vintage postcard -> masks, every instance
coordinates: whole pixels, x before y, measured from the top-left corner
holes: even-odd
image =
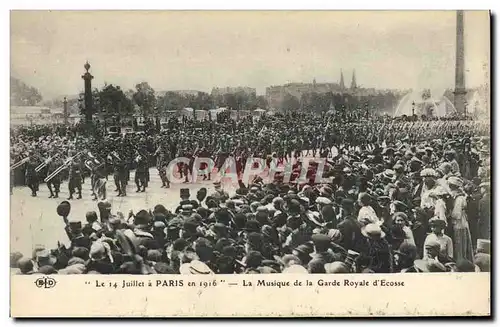
[[[11,317],[281,317],[486,316],[491,316],[490,269],[491,244],[490,13],[486,11],[11,11],[10,116],[10,223]]]

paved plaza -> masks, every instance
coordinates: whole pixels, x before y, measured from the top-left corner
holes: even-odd
[[[64,223],[61,217],[56,214],[57,205],[69,196],[67,180],[61,186],[61,191],[58,199],[48,199],[50,194],[45,183],[40,185],[40,190],[37,197],[31,197],[31,190],[27,187],[14,187],[10,202],[11,208],[10,223],[11,247],[10,252],[19,251],[24,255],[31,255],[33,246],[40,244],[52,249],[57,245],[57,241],[68,244],[69,240],[64,230]],[[128,212],[132,209],[135,213],[142,209],[152,209],[156,204],[161,204],[170,210],[175,210],[180,200],[179,193],[181,188],[189,188],[191,192],[191,198],[195,200],[197,190],[205,186],[210,194],[214,192],[213,181],[203,181],[199,177],[196,183],[189,183],[171,184],[170,188],[161,188],[161,181],[156,168],[151,168],[150,173],[150,183],[145,193],[136,193],[136,187],[134,181],[134,172],[132,171],[128,185],[126,197],[117,197],[112,175],[110,176],[107,185],[107,195],[112,207],[112,213],[122,212],[124,216],[128,218]],[[90,182],[90,178],[86,178],[82,193],[83,199],[77,200],[70,200],[71,206],[71,212],[68,218],[85,222],[85,213],[92,210],[98,212],[97,201],[92,201]],[[224,189],[230,194],[235,191],[235,186],[224,182]]]

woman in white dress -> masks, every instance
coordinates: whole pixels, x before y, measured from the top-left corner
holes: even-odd
[[[465,259],[471,261],[473,260],[473,249],[469,225],[466,211],[467,207],[467,201],[466,196],[462,190],[463,182],[459,177],[449,177],[448,182],[453,200],[453,207],[451,211],[450,218],[453,229],[454,260]]]

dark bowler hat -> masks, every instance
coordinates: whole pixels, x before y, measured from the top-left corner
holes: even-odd
[[[207,189],[204,187],[202,188],[201,189],[197,191],[196,197],[197,199],[200,203],[204,200],[207,195]]]
[[[330,239],[327,235],[321,234],[313,234],[311,238],[313,242],[316,247],[327,248],[330,244],[331,240]]]
[[[264,239],[262,234],[257,232],[252,232],[248,234],[247,239],[247,243],[251,245],[256,248],[260,248],[263,245]]]
[[[254,219],[250,219],[245,223],[245,227],[242,229],[248,232],[259,232],[261,229],[261,227],[258,221]]]
[[[190,197],[190,192],[188,188],[183,188],[181,189],[180,190],[180,196],[183,197]]]
[[[63,201],[58,205],[57,210],[58,215],[62,217],[66,217],[69,215],[71,208],[71,207],[70,203],[67,201]]]
[[[309,242],[302,244],[295,248],[294,251],[296,251],[301,254],[306,255],[308,255],[314,251],[312,242]]]
[[[134,224],[137,225],[147,225],[151,220],[152,219],[150,214],[145,210],[141,210],[135,215],[134,220]]]

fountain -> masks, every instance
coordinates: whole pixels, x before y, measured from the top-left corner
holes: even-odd
[[[434,90],[426,89],[428,90],[414,91],[405,95],[400,101],[394,112],[393,118],[404,115],[412,117],[413,111],[415,115],[421,116],[422,115],[436,117],[444,117],[455,114],[457,111],[452,103],[444,94],[444,90]],[[437,98],[435,94],[441,94]]]

